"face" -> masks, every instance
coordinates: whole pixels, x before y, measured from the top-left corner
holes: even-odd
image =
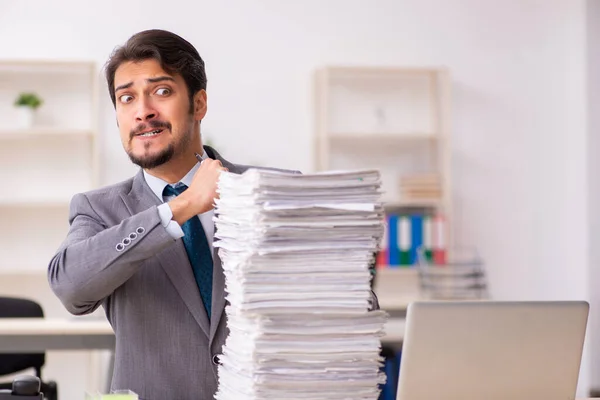
[[[160,166],[190,150],[190,144],[195,140],[199,140],[196,125],[206,114],[206,94],[203,89],[195,95],[192,108],[190,108],[190,101],[187,87],[183,78],[179,75],[166,73],[156,60],[145,60],[138,62],[126,62],[119,66],[115,73],[116,116],[123,146],[132,162],[144,168],[151,169]]]

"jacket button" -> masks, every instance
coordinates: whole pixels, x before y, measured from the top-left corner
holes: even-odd
[[[219,363],[219,359],[218,355],[213,355],[212,360],[212,361],[214,365],[218,365]]]

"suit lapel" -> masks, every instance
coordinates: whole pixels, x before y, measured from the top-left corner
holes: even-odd
[[[223,313],[226,301],[225,300],[225,284],[224,273],[221,261],[218,255],[218,248],[215,248],[213,254],[214,265],[213,274],[212,308],[211,313],[211,321],[209,338],[211,343],[216,333],[221,318]]]
[[[174,244],[157,254],[157,259],[187,306],[190,312],[207,336],[210,334],[208,317],[204,308],[188,257],[185,248],[181,239],[178,239]],[[134,178],[131,192],[122,198],[132,215],[136,214],[153,206],[158,206],[162,203],[151,190],[146,183],[141,170]]]

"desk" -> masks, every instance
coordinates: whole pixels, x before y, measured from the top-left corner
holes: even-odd
[[[113,331],[108,321],[102,320],[74,319],[54,319],[25,318],[21,319],[0,319],[0,353],[19,352],[33,352],[49,350],[83,350],[102,349],[113,350],[115,345],[115,339]],[[404,318],[390,318],[385,326],[386,334],[382,339],[382,343],[401,343],[404,336],[405,322]],[[581,398],[580,400],[595,400]]]
[[[47,350],[87,350],[98,349],[113,350],[115,346],[115,339],[113,331],[107,320],[81,320],[37,318],[14,318],[12,319],[0,319],[0,353],[35,352],[43,352]]]
[[[19,352],[43,352],[47,350],[83,350],[102,349],[113,350],[115,346],[115,339],[113,331],[107,320],[97,320],[19,318],[17,319],[0,319],[0,353]],[[385,327],[386,335],[381,339],[384,344],[399,344],[403,341],[405,320],[401,318],[390,318]]]
[[[63,319],[41,318],[9,318],[0,320],[0,353],[18,353],[45,352],[49,350],[109,350],[114,351],[115,345],[115,337],[111,325],[105,320],[93,320],[85,318]],[[90,364],[89,380],[96,389],[102,387],[105,392],[110,390],[110,377],[103,381],[99,378],[102,374],[98,369],[98,360],[92,356]],[[112,376],[113,361],[111,358],[106,377]]]

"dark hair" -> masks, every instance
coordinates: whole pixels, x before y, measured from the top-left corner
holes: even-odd
[[[114,50],[106,64],[105,71],[110,96],[114,106],[116,106],[116,100],[114,83],[115,73],[117,69],[122,63],[130,61],[136,62],[151,59],[157,60],[165,71],[172,74],[178,73],[183,77],[189,93],[190,101],[190,109],[193,110],[193,97],[199,90],[206,89],[207,81],[204,62],[195,48],[187,41],[181,37],[169,31],[153,29],[140,32],[134,35],[122,46],[118,47]]]

